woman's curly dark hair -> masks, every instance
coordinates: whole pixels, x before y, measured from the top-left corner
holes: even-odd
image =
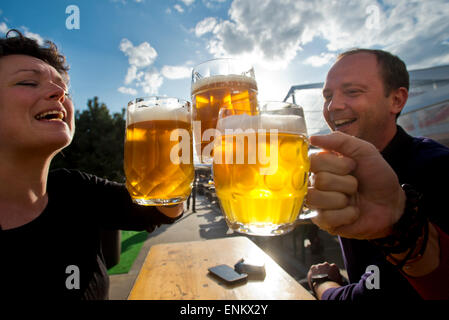
[[[66,58],[58,50],[56,45],[49,40],[45,41],[45,45],[41,46],[36,40],[26,37],[19,31],[15,29],[10,29],[6,34],[5,38],[0,38],[0,58],[5,56],[19,54],[31,56],[39,59],[54,67],[64,78],[68,79],[68,73],[69,67],[66,63]],[[16,36],[10,36],[11,33],[16,33]]]

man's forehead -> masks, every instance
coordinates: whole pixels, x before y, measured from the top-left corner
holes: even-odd
[[[378,71],[378,65],[376,56],[370,53],[361,52],[359,53],[350,54],[339,59],[332,67],[329,72],[336,71],[343,72],[347,71],[347,73],[352,72],[356,72],[360,73],[362,71]]]
[[[334,82],[343,83],[374,80],[371,78],[380,76],[376,57],[374,55],[367,53],[357,53],[340,58],[331,68],[326,77],[325,85]]]

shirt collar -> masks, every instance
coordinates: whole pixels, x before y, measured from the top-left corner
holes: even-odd
[[[413,141],[413,137],[406,133],[401,127],[397,125],[397,131],[394,137],[389,143],[381,152],[382,155],[387,162],[392,165],[400,161],[404,156],[411,145]]]

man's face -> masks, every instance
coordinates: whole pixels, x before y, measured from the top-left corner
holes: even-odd
[[[383,149],[391,137],[391,131],[395,124],[395,113],[391,111],[392,97],[386,97],[384,86],[376,57],[369,53],[358,53],[344,57],[335,63],[328,73],[323,90],[323,96],[325,100],[323,108],[323,113],[327,123],[332,131],[340,131],[357,137],[372,143],[379,149]]]

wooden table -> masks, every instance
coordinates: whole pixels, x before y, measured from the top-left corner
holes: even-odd
[[[258,300],[262,299],[287,300],[312,300],[313,296],[247,237],[231,237],[220,239],[177,243],[161,244],[152,246],[141,269],[128,299],[133,300],[222,300]],[[265,280],[249,280],[243,284],[228,285],[209,274],[208,268],[221,264],[226,264],[232,267],[240,258],[255,259],[263,259],[265,263],[266,275]]]

